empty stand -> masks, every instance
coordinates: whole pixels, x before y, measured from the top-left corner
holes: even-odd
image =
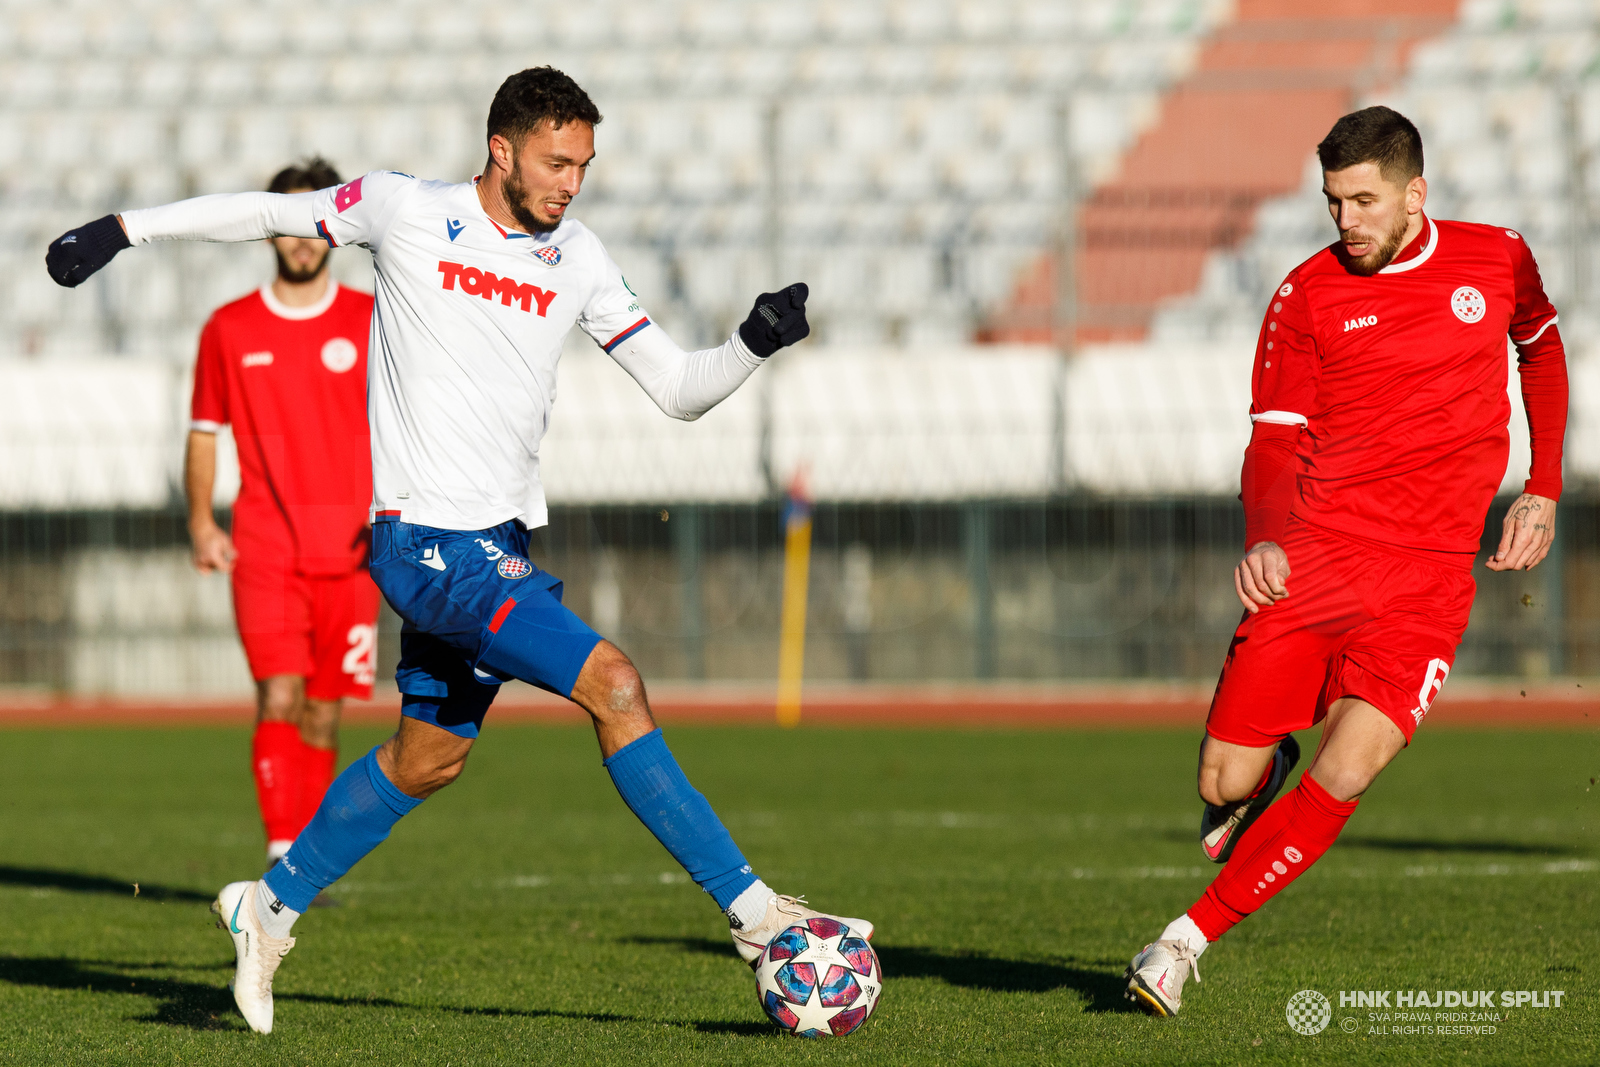
[[[1258,204],[1297,188],[1307,149],[1367,91],[1397,82],[1417,42],[1445,31],[1457,11],[1459,0],[1356,0],[1316,5],[1289,0],[1240,0],[1236,18],[1209,35],[1192,72],[1176,84],[1161,102],[1160,116],[1123,157],[1113,176],[1090,191],[1078,220],[1076,333],[1079,340],[1139,340],[1147,335],[1152,317],[1165,302],[1195,290],[1211,250],[1232,248],[1250,232]],[[1052,337],[1054,272],[1049,258],[1041,258],[1009,309],[992,319],[986,334],[1000,340],[1046,340]]]
[[[689,343],[725,337],[759,287],[810,272],[818,338],[886,343],[965,340],[986,308],[1008,290],[1016,271],[1047,245],[1063,187],[1057,116],[1069,100],[1072,161],[1090,179],[1108,177],[1137,132],[1156,118],[1160,94],[1192,68],[1200,39],[1228,15],[1226,0],[675,0],[657,3],[518,4],[375,2],[225,4],[95,0],[50,6],[11,0],[0,7],[0,224],[0,355],[121,353],[187,362],[204,314],[259,282],[270,260],[244,249],[142,249],[138,268],[120,261],[91,285],[98,295],[64,305],[37,284],[43,246],[66,227],[107,211],[207,192],[260,187],[291,156],[320,151],[350,174],[377,167],[463,180],[481,166],[483,114],[499,80],[521,67],[551,62],[579,78],[607,116],[597,135],[599,157],[576,216],[590,221],[641,288],[650,308]],[[365,269],[351,251],[337,269],[358,281]]]
[[[1459,23],[1443,34],[1418,45],[1403,76],[1392,87],[1367,93],[1357,103],[1386,103],[1413,118],[1424,137],[1430,212],[1438,217],[1488,222],[1517,229],[1535,251],[1548,290],[1562,312],[1562,331],[1569,341],[1585,346],[1596,333],[1591,298],[1597,268],[1592,247],[1594,196],[1600,189],[1600,63],[1600,4],[1472,0],[1462,5]],[[1197,292],[1168,302],[1153,318],[1152,338],[1159,341],[1254,338],[1268,294],[1290,268],[1335,238],[1320,192],[1320,174],[1308,144],[1300,151],[1300,180],[1291,194],[1262,203],[1250,236],[1236,247],[1209,253]]]

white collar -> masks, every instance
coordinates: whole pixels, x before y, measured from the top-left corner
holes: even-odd
[[[1431,217],[1424,216],[1428,226],[1427,243],[1418,255],[1401,263],[1393,263],[1381,269],[1378,273],[1388,274],[1409,271],[1425,263],[1431,256],[1435,250],[1438,242],[1438,230]]]
[[[339,289],[338,283],[330,277],[325,295],[314,304],[303,306],[290,306],[281,302],[275,295],[270,284],[262,287],[258,292],[269,311],[281,318],[291,320],[306,320],[318,317],[327,311],[336,299]]]

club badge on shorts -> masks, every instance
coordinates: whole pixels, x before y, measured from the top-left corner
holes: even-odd
[[[532,573],[534,568],[529,561],[521,557],[507,554],[501,557],[498,563],[497,570],[502,577],[513,580],[527,577]]]

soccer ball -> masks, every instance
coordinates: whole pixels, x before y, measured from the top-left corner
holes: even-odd
[[[882,990],[882,973],[878,958],[866,939],[835,919],[816,917],[792,925],[772,939],[755,963],[758,999],[765,1013],[784,1031],[804,1037],[845,1036],[859,1027],[873,1013]]]

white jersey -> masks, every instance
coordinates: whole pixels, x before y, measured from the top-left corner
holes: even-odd
[[[549,425],[564,337],[576,322],[673,417],[693,419],[727,396],[762,362],[736,335],[717,349],[685,354],[650,320],[597,237],[577,220],[566,219],[548,234],[533,236],[500,228],[482,209],[474,184],[420,180],[397,172],[372,172],[342,186],[310,194],[213,196],[122,215],[133,244],[172,238],[241,240],[270,235],[321,236],[334,246],[361,245],[371,249],[376,269],[375,304],[369,350],[368,409],[372,435],[374,515],[457,531],[485,529],[515,518],[532,528],[548,521],[539,473],[539,445]]]

